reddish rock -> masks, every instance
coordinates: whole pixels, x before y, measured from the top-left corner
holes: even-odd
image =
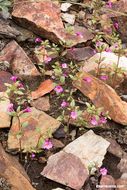
[[[115,140],[111,138],[106,138],[106,140],[110,142],[110,146],[108,148],[108,152],[112,153],[114,155],[119,158],[122,158],[124,154],[124,152],[121,147],[116,141],[117,140]]]
[[[53,81],[49,79],[47,80],[46,80],[40,84],[40,85],[37,90],[36,90],[31,93],[32,99],[36,99],[52,91],[54,88],[55,87]]]
[[[12,84],[13,83],[10,79],[12,75],[8,72],[4,71],[0,71],[0,90],[1,92],[6,91],[7,87],[6,88],[5,83]]]
[[[117,122],[123,125],[127,125],[127,103],[121,100],[121,99],[117,94],[114,89],[100,80],[93,76],[85,72],[81,72],[77,74],[77,81],[76,79],[73,83],[74,87],[75,87],[78,89],[86,96],[91,100],[96,107],[103,107],[104,111],[107,112],[108,110],[110,118]],[[82,79],[88,77],[92,79],[90,83],[87,82]],[[117,109],[117,113],[116,111]]]
[[[116,185],[117,189],[122,190],[127,190],[127,173],[124,173],[121,177],[120,179],[116,180]]]
[[[6,153],[5,152],[2,147],[0,143],[0,155],[1,153],[0,160],[0,177],[1,177],[5,178],[10,185],[11,186],[11,190],[25,190],[23,189],[28,190],[36,190],[31,186],[30,181],[30,180],[22,166],[18,163],[17,159],[11,156]]]
[[[29,0],[27,2],[16,0],[13,9],[12,15],[15,20],[21,25],[31,30],[35,33],[39,35],[56,43],[58,43],[61,41],[63,42],[65,46],[71,47],[79,43],[85,42],[88,40],[92,40],[93,36],[90,31],[83,27],[77,26],[74,27],[74,34],[71,34],[66,32],[61,19],[60,10],[58,3],[53,2],[49,0],[45,0],[40,2],[32,2]],[[76,32],[80,32],[82,33],[82,37],[76,35]]]
[[[62,184],[70,187],[77,190],[80,190],[84,183],[87,179],[88,177],[88,173],[81,161],[80,159],[72,154],[60,151],[62,152],[58,153],[57,153],[49,158],[48,163],[48,164],[44,169],[41,174],[46,177],[52,180]]]
[[[19,118],[20,120],[20,126],[17,117],[14,117],[12,121],[12,124],[10,132],[9,130],[8,141],[8,148],[11,149],[19,149],[21,144],[21,148],[25,150],[23,151],[27,151],[31,152],[31,150],[38,148],[42,148],[42,144],[44,143],[38,144],[40,136],[44,138],[44,139],[49,138],[49,134],[51,134],[60,126],[60,122],[53,118],[47,114],[41,111],[34,108],[31,108],[31,112],[27,113],[22,113]],[[19,134],[19,136],[16,135]],[[18,137],[20,138],[17,138]]]
[[[127,173],[127,154],[125,154],[122,159],[121,159],[119,164],[118,165],[118,169],[121,171],[119,172],[126,173]]]
[[[50,109],[49,96],[43,96],[45,97],[41,97],[37,99],[32,101],[31,104],[32,106],[39,110],[44,111],[48,111]]]
[[[67,56],[66,54],[67,58],[72,59],[79,61],[82,61],[87,59],[93,56],[94,54],[94,52],[92,48],[90,47],[85,47],[81,48],[76,48],[68,49],[67,52]]]
[[[37,77],[41,75],[40,74],[34,65],[28,57],[22,48],[18,45],[16,41],[11,41],[11,42],[7,44],[5,48],[3,50],[0,57],[0,61],[8,61],[12,70],[13,74],[17,76],[22,79],[32,79]]]
[[[51,40],[52,41],[57,42],[60,40],[64,41],[63,40],[65,36],[64,31],[63,33],[64,27],[61,18],[60,14],[60,10],[58,4],[49,0],[40,1],[36,2],[32,2],[29,0],[27,2],[21,1],[18,0],[14,5],[12,15],[15,20],[21,25],[31,30],[35,33],[44,37]]]
[[[106,189],[110,190],[114,190],[115,186],[116,187],[114,178],[112,176],[108,175],[104,176],[102,176],[100,183],[99,187],[98,185],[99,189],[100,190],[108,190]]]
[[[55,149],[59,148],[63,148],[64,146],[64,144],[59,140],[52,138],[51,141],[53,145],[53,146]]]

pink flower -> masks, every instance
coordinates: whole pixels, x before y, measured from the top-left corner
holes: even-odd
[[[14,82],[16,82],[18,78],[17,76],[12,76],[10,79]]]
[[[83,36],[82,32],[77,32],[75,33],[76,35],[77,36],[81,38],[83,38]]]
[[[42,39],[38,37],[35,39],[35,43],[39,43],[42,42]]]
[[[43,149],[47,149],[48,150],[52,148],[53,146],[52,142],[48,139],[46,140],[45,140],[44,144],[42,146]]]
[[[13,103],[11,103],[8,105],[7,112],[13,112],[14,111],[14,107]]]
[[[112,8],[112,2],[110,1],[107,2],[107,7],[110,8]]]
[[[77,112],[76,111],[72,111],[70,115],[72,119],[76,119],[78,116]]]
[[[34,158],[35,156],[35,154],[33,152],[31,155],[31,158]]]
[[[106,81],[108,78],[108,76],[106,75],[102,75],[101,74],[100,79]]]
[[[95,126],[99,125],[98,124],[98,122],[95,117],[92,117],[90,121],[91,124]]]
[[[92,79],[89,77],[84,77],[83,80],[88,83],[91,83]]]
[[[100,117],[99,124],[105,124],[107,121],[108,120],[104,117]]]
[[[48,63],[53,59],[51,57],[47,56],[44,58],[44,62],[47,63]]]
[[[65,63],[63,63],[62,66],[62,68],[68,68],[67,64]]]
[[[57,92],[55,93],[59,93],[63,92],[63,88],[59,85],[57,86],[53,89]]]
[[[107,172],[108,172],[106,168],[104,167],[105,168],[100,168],[100,171],[101,175],[105,176],[106,174],[107,176]]]
[[[116,22],[114,23],[114,27],[117,31],[119,27],[118,22]]]
[[[68,106],[68,103],[67,102],[63,100],[61,104],[61,108],[62,106],[63,108]]]
[[[31,112],[31,108],[29,107],[26,108],[22,111],[25,113]]]

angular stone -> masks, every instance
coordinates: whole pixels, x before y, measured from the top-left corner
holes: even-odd
[[[96,163],[96,166],[99,167],[102,165],[102,162],[106,153],[106,151],[110,143],[104,139],[100,136],[97,135],[91,130],[86,133],[75,140],[64,148],[63,150],[49,158],[47,165],[44,169],[41,174],[50,179],[68,186],[72,188],[77,190],[81,189],[81,188],[87,179],[89,175],[89,171],[88,167],[89,167],[91,163]]]
[[[109,152],[119,158],[122,158],[124,154],[124,152],[121,147],[116,141],[117,140],[115,140],[111,138],[106,138],[106,140],[110,142],[110,146],[108,148],[108,152]]]
[[[119,164],[118,165],[118,169],[119,169],[121,173],[127,173],[127,154],[125,154],[122,159],[121,159]]]
[[[127,190],[127,173],[124,173],[121,177],[120,179],[116,180],[116,187],[121,190]]]
[[[64,41],[63,40],[65,36],[64,31],[63,33],[64,27],[62,21],[60,17],[60,10],[58,4],[49,0],[47,2],[47,0],[35,2],[32,2],[29,0],[27,2],[21,1],[16,1],[16,3],[14,5],[12,15],[15,20],[21,25],[29,29],[35,33],[44,37],[51,40],[52,41],[57,42],[60,40]]]
[[[62,152],[57,153],[49,158],[47,165],[44,169],[41,174],[42,175],[52,180],[62,184],[70,187],[77,190],[80,190],[84,183],[88,177],[88,173],[86,169],[82,163],[80,159],[72,154],[61,151]]]
[[[65,190],[61,188],[57,188],[55,189],[51,189],[54,190]]]
[[[13,119],[11,129],[9,133],[8,140],[8,148],[11,149],[18,149],[20,148],[20,144],[19,142],[21,142],[21,148],[25,150],[30,151],[38,145],[38,141],[40,137],[40,134],[44,139],[49,137],[48,136],[49,132],[50,134],[54,132],[60,125],[60,122],[56,120],[50,116],[45,113],[34,108],[31,108],[31,112],[27,113],[23,113],[19,118],[20,119],[20,123],[22,126],[21,130],[19,131],[19,122],[17,118],[15,116]],[[21,136],[20,141],[19,140],[17,134],[19,134],[19,132],[21,132]]]
[[[32,99],[36,99],[52,91],[53,90],[55,86],[52,80],[48,79],[49,80],[46,80],[40,84],[40,85],[37,90],[36,90],[31,93]]]
[[[45,97],[41,97],[37,99],[32,101],[31,104],[32,106],[39,110],[44,111],[48,111],[50,109],[49,96],[43,96]]]
[[[8,23],[2,19],[0,19],[0,37],[13,38],[15,38],[19,36],[20,34],[20,32],[13,27],[8,24],[10,23]]]
[[[76,60],[77,61],[82,61],[88,59],[94,55],[94,50],[90,47],[85,47],[81,48],[77,48],[69,49],[67,51],[67,56],[66,54],[67,58]]]
[[[101,62],[100,67],[105,68],[112,68],[113,64],[117,64],[118,60],[118,56],[114,53],[110,52],[102,52],[101,54],[102,60],[103,58],[105,59]],[[100,53],[96,53],[96,54],[86,61],[85,61],[83,69],[85,72],[89,72],[93,71],[97,68],[98,64],[96,63],[97,59],[98,61],[100,57]],[[127,58],[125,56],[121,56],[119,60],[119,64],[118,67],[120,68],[124,68],[127,73]]]
[[[127,103],[121,100],[121,99],[117,94],[114,89],[100,80],[96,78],[88,73],[84,72],[81,72],[77,74],[78,80],[75,80],[73,83],[74,87],[75,87],[78,89],[86,96],[91,100],[96,107],[103,107],[104,111],[105,112],[109,112],[108,114],[114,121],[119,123],[123,125],[127,125]],[[89,83],[88,83],[83,80],[86,77],[88,77],[92,79],[93,80]],[[116,111],[117,109],[117,113]]]
[[[60,9],[64,12],[66,12],[69,8],[69,6],[70,8],[72,4],[70,3],[63,3],[62,2],[61,7]]]
[[[11,118],[7,112],[8,105],[10,104],[10,100],[9,100],[7,95],[5,94],[7,93],[1,92],[0,93],[0,99],[3,98],[4,98],[3,102],[1,99],[0,102],[0,128],[6,128],[10,127],[11,123]]]
[[[16,158],[15,158],[11,156],[6,153],[5,152],[2,147],[0,143],[0,155],[1,153],[0,160],[0,176],[6,179],[9,184],[10,184],[11,188],[11,190],[25,190],[23,189],[28,190],[36,190],[31,186],[30,181],[30,180],[22,166],[20,165]]]
[[[72,25],[75,23],[75,15],[74,15],[67,13],[63,13],[62,15],[62,19],[66,22]]]
[[[1,92],[6,91],[7,87],[6,88],[5,83],[12,84],[13,83],[10,79],[12,75],[11,74],[11,73],[4,71],[0,71],[0,90]]]
[[[55,149],[59,148],[63,148],[64,146],[64,144],[59,140],[52,138],[51,141],[53,145],[53,146]]]
[[[29,80],[29,79],[33,80],[33,78],[36,78],[41,75],[40,74],[34,65],[28,57],[22,48],[18,45],[16,41],[11,41],[11,42],[7,44],[5,48],[3,49],[2,54],[0,57],[0,61],[8,61],[10,64],[10,66],[14,75],[15,75],[22,79],[26,79]]]
[[[107,190],[107,188],[110,190],[112,190],[116,187],[114,178],[112,176],[108,175],[104,176],[102,176],[99,187],[100,187],[99,190]]]
[[[107,149],[109,146],[111,144],[100,136],[96,135],[92,130],[89,130],[88,132],[78,138],[68,145],[63,149],[65,152],[70,153],[74,155],[79,158],[87,169],[88,170],[89,165],[92,163],[96,163],[97,167],[101,167],[102,163],[102,162],[107,151]]]

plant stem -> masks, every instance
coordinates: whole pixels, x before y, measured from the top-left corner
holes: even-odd
[[[99,76],[100,72],[100,67],[102,56],[102,52],[100,52],[100,55],[98,63],[97,71],[96,76]]]
[[[115,87],[115,80],[116,82],[118,68],[120,59],[120,52],[119,50],[117,63],[114,75],[112,81],[112,87],[116,88]]]

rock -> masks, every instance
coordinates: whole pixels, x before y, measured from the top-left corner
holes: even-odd
[[[66,54],[67,58],[76,60],[77,61],[82,61],[88,59],[94,55],[94,50],[90,47],[85,47],[81,48],[77,48],[69,49],[67,51],[67,56]]]
[[[118,60],[118,56],[114,53],[110,52],[102,52],[101,57],[102,55],[102,60],[103,58],[105,59],[101,62],[100,66],[103,68],[112,68],[113,64],[117,64]],[[83,69],[84,71],[89,72],[93,71],[97,68],[98,64],[96,63],[97,59],[98,61],[100,57],[100,53],[96,53],[95,55],[86,61],[85,61]],[[121,56],[119,62],[119,66],[117,67],[122,68],[124,68],[127,73],[127,58],[125,56]]]
[[[43,81],[40,85],[37,90],[36,90],[31,93],[32,99],[36,99],[50,92],[54,89],[55,86],[52,80],[48,79],[48,80]]]
[[[62,184],[70,187],[77,190],[80,190],[84,183],[88,177],[88,174],[86,169],[82,163],[80,159],[72,154],[61,151],[62,152],[57,153],[49,158],[47,166],[44,169],[41,174],[42,175],[52,180]]]
[[[11,156],[6,153],[5,152],[0,144],[0,155],[1,153],[0,160],[0,176],[6,179],[8,183],[11,187],[11,190],[19,190],[20,187],[20,190],[36,190],[31,186],[30,181],[30,180],[25,171],[21,166],[17,160],[17,159]]]
[[[121,147],[116,141],[117,140],[115,140],[111,138],[106,138],[106,140],[110,142],[110,146],[108,148],[108,152],[109,152],[119,158],[122,158],[124,154],[124,152]]]
[[[0,128],[6,128],[10,127],[11,123],[11,118],[7,112],[8,106],[10,104],[10,100],[8,98],[7,94],[3,92],[0,92]],[[1,98],[4,98],[2,101]]]
[[[65,36],[64,31],[63,33],[64,27],[62,21],[60,17],[60,10],[58,4],[49,0],[48,1],[46,0],[39,2],[32,2],[29,0],[27,2],[21,1],[18,0],[14,5],[12,15],[15,20],[22,26],[29,29],[38,35],[39,35],[48,39],[49,39],[54,42],[59,42],[59,40],[63,40]]]
[[[62,15],[62,19],[66,22],[72,25],[75,23],[75,15],[74,15],[67,13],[63,13]]]
[[[116,180],[116,185],[118,189],[123,190],[127,190],[127,173],[126,173],[122,175],[120,179]]]
[[[70,3],[62,3],[61,5],[61,9],[60,7],[61,11],[65,12],[70,8],[72,4]]]
[[[11,73],[4,71],[0,71],[0,90],[1,92],[6,91],[7,87],[6,88],[5,83],[12,84],[13,83],[10,79],[12,75],[11,74]]]
[[[121,159],[119,164],[117,165],[119,166],[117,166],[121,173],[127,173],[127,154],[125,154],[122,159]]]
[[[32,79],[37,78],[41,75],[40,74],[34,65],[28,57],[22,48],[18,45],[16,41],[11,41],[11,42],[7,44],[5,48],[3,49],[2,54],[0,57],[0,61],[8,61],[12,70],[13,74],[17,76],[21,79],[26,80],[34,80]]]
[[[3,37],[8,38],[15,38],[19,36],[20,34],[20,32],[14,28],[15,27],[10,26],[8,22],[2,19],[0,19],[0,37],[1,37],[5,38]]]
[[[98,185],[99,189],[100,190],[107,190],[108,187],[108,190],[112,190],[116,187],[114,178],[112,176],[108,175],[104,176],[102,176],[100,183],[100,185]]]
[[[53,145],[53,146],[55,149],[59,148],[63,148],[64,146],[64,144],[59,140],[52,138],[51,141]]]
[[[89,98],[97,108],[102,107],[103,107],[104,111],[105,112],[109,112],[108,114],[112,120],[113,119],[116,123],[117,122],[123,125],[127,125],[127,103],[121,100],[121,99],[117,94],[114,89],[100,80],[96,78],[88,73],[84,72],[79,72],[77,75],[78,79],[73,82],[74,87],[75,87],[80,90],[83,94]],[[86,78],[87,77],[91,78],[91,82],[89,83],[86,82],[82,79]],[[116,111],[117,109],[117,113]]]
[[[49,158],[47,165],[44,169],[41,174],[50,179],[68,186],[72,188],[77,190],[81,189],[81,188],[87,179],[89,175],[89,169],[88,169],[91,163],[96,163],[96,166],[99,167],[102,165],[102,162],[106,153],[106,149],[107,149],[110,143],[101,137],[97,135],[91,130],[86,133],[78,138],[68,145],[61,151],[60,152],[55,154]]]
[[[31,107],[32,106],[39,110],[44,111],[48,111],[50,109],[49,96],[43,96],[45,97],[41,97],[37,99],[32,101],[31,103]]]
[[[87,169],[89,168],[90,163],[96,163],[96,166],[101,168],[102,162],[106,153],[108,146],[109,148],[110,143],[104,139],[100,136],[96,135],[92,130],[89,130],[88,132],[78,138],[68,145],[63,149],[65,152],[70,153],[78,157],[82,162]],[[82,150],[81,148],[82,146]]]
[[[66,135],[66,133],[63,127],[61,126],[54,132],[53,137],[59,139],[60,138],[64,138]]]
[[[84,27],[76,25],[75,24],[73,34],[67,33],[66,32],[65,39],[65,45],[68,47],[76,46],[78,44],[87,42],[89,40],[93,39],[93,35],[89,30]]]
[[[44,139],[49,138],[49,134],[52,134],[59,126],[60,124],[61,123],[45,113],[34,108],[31,108],[31,112],[21,114],[19,118],[23,129],[19,130],[19,125],[18,120],[15,116],[13,119],[11,129],[9,133],[8,142],[8,149],[19,149],[20,147],[20,141],[21,143],[21,148],[25,150],[23,151],[31,151],[31,149],[38,148],[36,147],[41,148],[39,144],[38,143],[40,136],[44,138]],[[20,140],[18,138],[19,136]],[[19,134],[20,136],[17,135]]]
[[[44,64],[42,63],[46,64],[44,62],[45,58],[49,57],[48,56],[48,53],[46,49],[43,47],[36,47],[34,53],[35,51],[34,58],[37,64],[41,64],[39,63]]]

